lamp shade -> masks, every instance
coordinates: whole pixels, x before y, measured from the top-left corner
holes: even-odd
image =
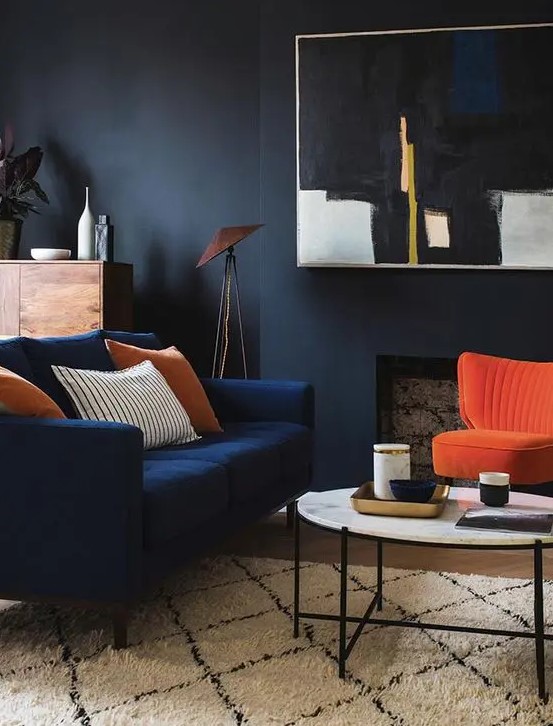
[[[212,259],[240,242],[264,225],[262,224],[256,224],[252,225],[248,225],[227,227],[223,227],[217,230],[214,236],[203,253],[197,264],[198,268],[203,266]]]

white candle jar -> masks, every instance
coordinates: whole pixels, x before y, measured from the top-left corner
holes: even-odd
[[[374,444],[374,494],[376,499],[395,500],[389,484],[390,480],[397,479],[411,479],[410,456],[410,446],[407,444]]]

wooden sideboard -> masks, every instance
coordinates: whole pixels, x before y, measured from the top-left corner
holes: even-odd
[[[102,328],[122,330],[132,330],[133,287],[133,270],[132,265],[97,261],[41,261],[0,261],[0,336],[27,336],[31,337],[72,335]]]

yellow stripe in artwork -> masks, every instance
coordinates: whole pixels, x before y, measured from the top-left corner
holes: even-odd
[[[407,149],[408,183],[409,222],[409,264],[418,264],[417,231],[417,208],[418,208],[416,196],[415,183],[415,152],[413,144],[408,144]]]

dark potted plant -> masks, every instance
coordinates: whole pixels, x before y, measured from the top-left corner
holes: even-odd
[[[28,216],[29,212],[40,213],[34,204],[36,199],[48,204],[48,197],[35,178],[42,160],[43,153],[40,147],[31,147],[24,153],[17,156],[13,155],[14,142],[11,132],[7,128],[4,138],[0,138],[0,259],[15,259],[18,254],[19,245],[23,220]]]

